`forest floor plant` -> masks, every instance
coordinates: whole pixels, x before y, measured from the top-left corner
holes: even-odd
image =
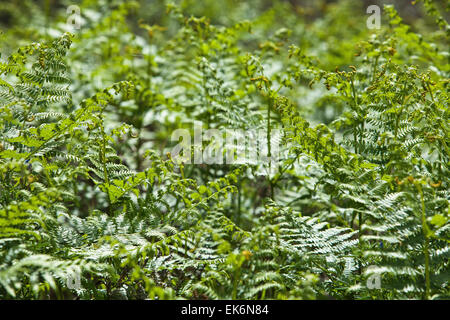
[[[296,1],[204,1],[182,0],[172,3],[161,1],[150,8],[146,1],[84,1],[79,6],[80,29],[67,24],[66,12],[43,10],[32,1],[12,2],[0,10],[8,26],[0,38],[1,54],[0,69],[0,299],[443,299],[450,299],[450,191],[449,27],[438,4],[430,0],[417,1],[416,7],[425,9],[415,28],[404,22],[393,6],[385,6],[381,29],[367,30],[361,1],[311,2],[309,7],[298,6]],[[263,144],[266,162],[184,162],[175,152],[179,137],[172,139],[174,131],[183,129],[198,143],[182,150],[191,159],[216,142],[211,135],[199,134],[195,127],[199,122],[205,130],[242,130],[253,157],[261,154],[251,142]],[[216,155],[237,155],[246,142],[226,143],[216,150]],[[32,9],[37,18],[26,23],[23,8]],[[258,140],[250,138],[250,132],[263,132]]]

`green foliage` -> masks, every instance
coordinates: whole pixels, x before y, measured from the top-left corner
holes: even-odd
[[[25,19],[10,19],[5,33],[1,35],[0,91],[0,299],[449,299],[450,223],[450,140],[448,24],[436,3],[426,0],[420,29],[407,25],[393,6],[385,6],[381,30],[367,30],[361,1],[313,1],[302,7],[294,1],[205,1],[202,6],[197,1],[157,2],[150,11],[145,1],[84,1],[79,5],[83,20],[80,30],[68,30],[65,11],[47,11],[26,0],[22,4],[38,12],[39,18],[26,25]],[[267,130],[264,142],[270,153],[279,142],[282,152],[278,163],[220,164],[183,164],[173,157],[171,135],[176,128],[192,129],[198,120],[209,129]],[[0,14],[17,18],[21,6],[12,2],[0,10]],[[367,284],[374,278],[381,281],[377,289]]]

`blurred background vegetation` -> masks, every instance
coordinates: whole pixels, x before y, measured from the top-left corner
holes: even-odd
[[[379,0],[249,0],[245,1],[229,0],[205,0],[201,1],[189,0],[156,0],[152,1],[92,0],[77,1],[65,0],[0,0],[0,40],[1,54],[6,57],[19,46],[55,38],[67,30],[76,33],[75,42],[82,43],[86,50],[75,49],[73,57],[83,62],[83,68],[93,69],[88,64],[105,65],[108,59],[97,45],[108,42],[117,46],[115,54],[123,55],[130,54],[127,50],[134,46],[132,54],[142,54],[152,48],[157,51],[164,47],[165,40],[174,38],[181,24],[168,13],[168,5],[173,4],[183,12],[184,16],[204,17],[212,25],[229,27],[244,21],[252,22],[250,33],[239,35],[238,44],[243,51],[251,52],[258,49],[271,53],[271,48],[277,54],[279,48],[272,46],[277,43],[287,46],[292,44],[301,48],[307,55],[317,57],[315,62],[321,68],[328,71],[345,68],[355,63],[355,56],[358,52],[361,41],[367,40],[374,31],[366,28],[366,21],[369,16],[366,12],[368,6],[374,4],[379,5],[382,11],[385,4],[392,4],[405,24],[409,26],[409,32],[414,33],[420,30],[420,41],[431,43],[435,52],[446,52],[448,45],[448,31],[443,28],[436,28],[436,20],[440,18],[448,21],[449,11],[449,2],[445,0],[425,1],[399,0],[395,1]],[[81,11],[82,25],[80,30],[71,29],[67,22],[70,16],[66,9],[72,5],[78,5]],[[405,56],[398,59],[427,67],[427,61],[418,61],[414,46],[405,49]],[[334,116],[324,111],[314,115],[319,122],[329,123]],[[382,14],[382,28],[388,27],[386,15]],[[101,85],[109,85],[115,80],[125,80],[119,77]],[[109,26],[103,23],[112,15]],[[423,5],[427,3],[433,3],[432,9]],[[440,62],[448,65],[448,57]],[[127,9],[118,9],[125,4]],[[130,34],[134,39],[130,43]],[[142,24],[153,27],[149,29]],[[433,14],[426,14],[427,10]],[[279,61],[285,59],[278,57]]]

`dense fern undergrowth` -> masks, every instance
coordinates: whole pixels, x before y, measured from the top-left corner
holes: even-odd
[[[365,1],[167,1],[0,1],[0,299],[450,299],[449,240],[450,187],[449,34],[446,1],[395,1],[394,5],[381,6],[381,29],[368,30]],[[205,129],[242,130],[248,138],[253,130],[266,130],[262,141],[269,154],[276,144],[281,152],[276,162],[216,163],[187,163],[174,156],[171,135],[178,128],[193,132],[200,122]],[[77,4],[80,17],[74,17],[66,8]],[[232,151],[233,146],[226,145],[222,152]]]

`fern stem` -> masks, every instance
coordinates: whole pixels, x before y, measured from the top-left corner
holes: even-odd
[[[378,67],[379,56],[377,56],[375,60],[375,62],[373,67],[372,78],[372,82],[376,81],[375,80],[377,65]]]
[[[359,273],[362,274],[362,263],[361,261],[363,260],[362,243],[361,236],[362,238],[362,213],[360,210],[358,213],[358,245],[360,249],[360,256],[361,260],[359,262]]]
[[[406,86],[406,82],[403,88],[403,97],[400,106],[401,107],[400,111],[396,116],[395,129],[394,133],[395,139],[395,141],[397,141],[398,135],[398,130],[399,124],[403,110],[403,107],[405,103],[406,93],[405,95]]]
[[[100,158],[102,162],[104,177],[105,183],[109,185],[110,184],[107,170],[106,161],[106,134],[105,134],[103,126],[102,127],[102,139],[101,154],[101,158]]]
[[[270,91],[269,92],[269,101],[267,105],[267,138],[268,152],[269,168],[269,172],[268,179],[270,186],[270,196],[273,201],[274,199],[274,185],[272,179],[270,178],[271,166],[272,162],[271,155],[271,116],[270,114],[272,102],[272,97]]]
[[[239,282],[240,272],[241,274],[241,269],[240,267],[235,271],[234,276],[235,276],[233,282],[232,299],[232,300],[236,300],[237,298],[237,290]]]
[[[271,167],[271,122],[270,109],[272,101],[272,99],[273,98],[269,97],[269,102],[267,106],[267,138],[268,150],[269,166],[269,170]]]
[[[240,222],[241,210],[241,181],[239,178],[237,185],[237,213],[236,222],[238,223]]]
[[[353,78],[350,78],[351,87],[352,91],[353,100],[354,104],[354,110],[357,111],[358,104],[357,99],[356,92],[353,80]],[[357,133],[357,129],[356,131],[357,126],[355,126],[353,130],[354,146],[354,151],[357,155],[358,151],[358,149],[357,144],[358,146]]]
[[[110,188],[110,184],[106,163],[106,134],[104,128],[103,123],[101,124],[102,142],[100,152],[101,152],[100,157],[100,159],[102,163],[104,176],[105,184],[107,185],[106,189],[108,197],[108,202],[109,206],[108,207],[110,211],[111,209],[111,201]],[[103,118],[102,116],[102,120],[103,122]]]
[[[424,241],[424,247],[423,251],[425,263],[425,299],[429,300],[430,296],[430,277],[429,254],[429,242],[428,227],[426,221],[425,205],[423,192],[421,184],[417,184],[417,188],[419,192],[421,198],[422,220],[422,231],[424,235],[425,240]]]

